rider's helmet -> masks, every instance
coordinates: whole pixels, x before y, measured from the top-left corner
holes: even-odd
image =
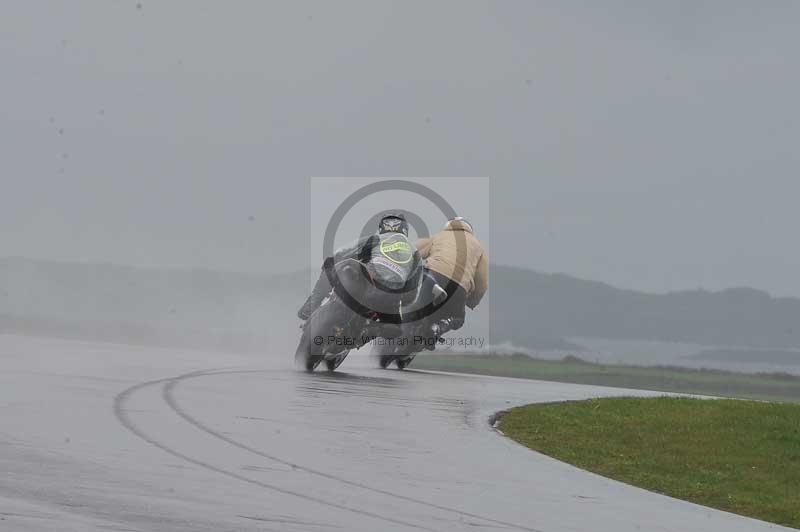
[[[455,216],[457,217],[452,218],[445,224],[444,228],[445,230],[452,229],[457,229],[462,228],[465,226],[470,232],[474,232],[472,224],[465,218],[460,216]]]
[[[379,233],[381,234],[390,232],[397,233],[401,233],[408,237],[409,227],[404,215],[400,213],[388,213],[381,218],[379,222]]]

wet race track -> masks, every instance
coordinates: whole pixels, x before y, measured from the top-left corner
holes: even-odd
[[[632,393],[613,389],[532,381],[377,369],[367,357],[348,359],[337,374],[297,372],[289,364],[292,355],[257,357],[0,335],[0,531],[329,531],[461,530],[598,531],[756,531],[782,528],[660,496],[589,474],[523,448],[491,429],[491,414],[514,405]]]

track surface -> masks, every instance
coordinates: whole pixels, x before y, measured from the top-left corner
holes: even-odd
[[[664,497],[589,474],[521,447],[492,430],[487,421],[494,412],[519,404],[633,393],[626,390],[509,379],[373,369],[365,358],[345,361],[341,372],[305,374],[277,361],[290,356],[250,357],[0,335],[0,531],[325,531],[466,530],[543,531],[736,531],[789,530]]]

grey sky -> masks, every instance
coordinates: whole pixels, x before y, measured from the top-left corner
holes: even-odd
[[[606,281],[619,286],[656,291],[750,285],[782,295],[800,295],[800,250],[797,245],[799,178],[800,4],[792,1],[534,2],[364,2],[358,3],[176,2],[18,2],[5,2],[0,23],[0,254],[140,265],[280,272],[308,264],[308,176],[491,176],[491,244],[494,261]],[[458,189],[451,191],[454,204],[470,204]]]

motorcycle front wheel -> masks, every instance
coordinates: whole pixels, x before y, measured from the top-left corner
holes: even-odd
[[[350,350],[346,350],[338,355],[334,358],[330,359],[325,359],[326,366],[328,371],[331,372],[335,371],[343,362],[347,356]]]
[[[323,360],[322,347],[315,345],[312,339],[313,337],[310,333],[310,328],[307,324],[303,331],[298,347],[295,354],[295,362],[298,366],[302,366],[307,372],[313,372],[316,368]]]
[[[326,342],[333,335],[348,335],[350,315],[349,309],[333,295],[312,314],[304,325],[300,341],[295,354],[295,361],[298,366],[304,367],[306,371],[313,372],[324,359],[329,370],[333,371],[343,362],[349,350],[343,350],[329,360],[325,358],[327,350]]]

